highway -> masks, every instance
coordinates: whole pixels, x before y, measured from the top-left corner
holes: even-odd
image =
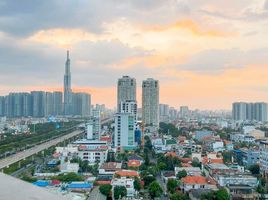
[[[75,130],[75,131],[55,139],[49,141],[36,146],[21,152],[19,152],[4,159],[1,159],[0,162],[0,169],[2,169],[9,166],[10,165],[26,158],[38,153],[42,151],[58,144],[59,143],[78,135],[82,133],[82,131],[80,130]]]

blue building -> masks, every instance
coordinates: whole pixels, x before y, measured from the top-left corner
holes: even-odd
[[[246,167],[248,167],[252,165],[260,163],[259,162],[259,156],[260,154],[258,150],[254,149],[238,149],[233,151],[235,161],[240,165],[242,165]]]

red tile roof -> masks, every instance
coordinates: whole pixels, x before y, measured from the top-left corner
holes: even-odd
[[[99,185],[102,185],[111,184],[111,181],[97,181],[95,182]]]
[[[206,184],[207,182],[206,178],[202,176],[186,176],[186,177],[181,179],[181,182],[185,184]]]
[[[121,171],[117,171],[115,174],[120,176],[123,177],[139,177],[139,175],[137,171],[129,170],[119,170]]]
[[[203,164],[214,163],[223,164],[224,163],[222,158],[213,159],[209,159],[206,157],[204,157],[202,161]]]
[[[177,154],[174,152],[168,152],[164,155],[166,156],[177,157]]]
[[[138,160],[129,160],[128,163],[128,167],[137,167],[141,166],[141,162]]]
[[[178,158],[182,161],[180,162],[187,163],[188,163],[192,161],[192,158]]]

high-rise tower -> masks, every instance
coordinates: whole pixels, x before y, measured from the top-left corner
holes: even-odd
[[[119,111],[120,106],[121,102],[130,101],[136,101],[136,79],[128,76],[123,76],[123,77],[118,79],[117,88],[117,110]]]
[[[143,81],[142,86],[142,116],[143,122],[145,126],[149,126],[158,127],[159,125],[159,83],[158,81],[151,78],[147,78],[149,79]]]
[[[64,83],[64,114],[67,115],[71,115],[72,113],[72,96],[71,83],[71,79],[70,64],[69,51],[67,51],[67,59],[65,65]]]

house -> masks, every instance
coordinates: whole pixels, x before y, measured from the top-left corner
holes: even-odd
[[[119,170],[121,171],[116,171],[115,174],[116,177],[119,177],[117,176],[122,177],[139,177],[139,173],[137,171],[131,170]]]
[[[175,171],[162,171],[161,174],[161,178],[163,179],[164,183],[167,183],[169,179],[176,179],[177,178],[175,173],[173,172]]]
[[[217,188],[216,183],[213,179],[204,177],[202,176],[187,176],[181,179],[181,185],[180,187],[183,192],[187,192],[193,189],[205,189],[216,190]]]
[[[109,162],[107,163],[103,163],[99,168],[99,175],[111,175],[113,176],[117,170],[118,171],[121,170],[122,166],[122,163],[113,162]]]
[[[216,174],[217,173],[224,173],[222,174],[229,172],[230,172],[229,166],[228,168],[225,164],[217,163],[210,163],[205,165],[204,166],[204,171],[206,174],[207,176],[208,174],[212,176]]]
[[[140,167],[142,163],[140,162],[142,161],[136,160],[129,160],[127,164],[128,166],[128,167],[132,168],[136,168]]]
[[[201,174],[202,173],[200,168],[198,167],[175,167],[175,173],[177,176],[178,172],[185,170],[186,171],[188,176],[200,176]]]
[[[112,191],[114,191],[114,187],[117,186],[124,186],[127,190],[127,198],[133,198],[135,194],[134,183],[134,179],[130,178],[123,177],[119,178],[114,178],[111,183],[112,187]]]

